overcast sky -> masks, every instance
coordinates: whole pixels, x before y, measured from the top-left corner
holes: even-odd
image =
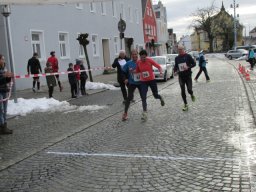
[[[188,29],[188,27],[192,21],[191,14],[199,8],[205,8],[210,6],[213,1],[209,0],[161,0],[164,5],[167,9],[168,24],[168,28],[173,28],[179,39],[183,35],[191,35],[191,29]],[[236,9],[236,11],[239,16],[240,23],[246,26],[246,34],[248,35],[249,31],[256,27],[256,0],[236,0],[236,4],[239,4],[239,8]],[[229,6],[234,3],[234,0],[223,0],[224,6],[228,13],[233,14],[235,10]],[[222,0],[215,0],[214,3],[215,6],[220,9],[222,4]]]

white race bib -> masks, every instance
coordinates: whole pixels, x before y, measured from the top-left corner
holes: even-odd
[[[180,73],[181,72],[186,71],[188,68],[187,63],[183,62],[185,63],[179,63],[178,65]]]
[[[150,76],[148,71],[144,71],[146,72],[142,72],[143,79],[144,78],[148,78]]]
[[[126,64],[126,60],[124,59],[118,61],[121,67],[122,69],[125,64]]]
[[[140,80],[140,73],[133,73],[133,79],[135,82],[139,82]]]

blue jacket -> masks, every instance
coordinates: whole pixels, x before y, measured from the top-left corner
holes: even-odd
[[[203,53],[199,53],[199,67],[206,67],[206,62],[205,57]]]
[[[140,80],[139,76],[140,74],[138,73],[136,74],[130,71],[134,71],[136,68],[137,64],[132,60],[128,61],[123,67],[123,69],[122,69],[125,75],[128,79],[129,84],[136,84],[134,85],[140,84],[140,81],[136,81],[136,76],[138,80],[139,78]]]
[[[253,50],[249,50],[249,54],[248,56],[249,60],[250,58],[254,58],[254,51]]]

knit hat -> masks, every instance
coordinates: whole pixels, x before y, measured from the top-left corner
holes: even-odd
[[[78,59],[76,59],[76,63],[77,65],[81,65],[82,64],[82,60]]]

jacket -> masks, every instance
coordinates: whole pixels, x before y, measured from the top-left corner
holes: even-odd
[[[205,57],[202,52],[201,54],[200,52],[199,57],[199,67],[206,67],[206,62]]]
[[[27,72],[33,74],[39,74],[39,72],[43,73],[42,72],[41,66],[39,60],[35,57],[33,57],[28,60],[27,68]]]
[[[80,73],[80,79],[83,80],[87,80],[88,79],[88,75],[87,75],[86,71],[84,71]],[[80,65],[80,70],[85,70],[85,69],[84,65]]]
[[[50,76],[46,76],[47,85],[48,87],[52,86],[55,87],[57,85],[55,75],[48,75]],[[53,69],[48,67],[45,68],[45,73],[53,73]]]
[[[140,73],[136,73],[132,72],[137,69],[136,68],[137,64],[132,60],[129,61],[124,65],[123,70],[126,77],[127,79],[128,77],[128,80],[129,84],[133,84],[137,85],[140,84]]]
[[[74,71],[79,71],[80,69],[80,64],[75,64],[74,67]],[[79,80],[80,80],[80,72],[75,72],[76,79]]]
[[[4,68],[0,68],[0,93],[6,93],[10,91],[8,84],[9,83],[11,82],[11,78],[7,77],[4,77],[4,72],[5,74]]]
[[[76,84],[77,82],[76,75],[73,71],[74,71],[73,68],[68,68],[67,71],[70,72],[72,71],[73,73],[68,73],[68,77],[70,85]]]
[[[53,72],[58,72],[59,67],[58,64],[58,59],[54,56],[55,57],[52,56],[48,58],[47,62],[51,63],[52,65]]]
[[[195,61],[192,57],[192,56],[188,54],[183,54],[185,55],[178,55],[175,59],[175,61],[174,72],[178,72],[178,73],[180,77],[184,77],[191,76],[192,73],[191,68],[195,67],[196,65]]]
[[[157,68],[160,72],[161,73],[162,73],[162,69],[161,66],[152,59],[148,58],[146,58],[146,61],[141,61],[140,59],[137,63],[136,72],[140,72],[140,80],[143,81],[150,81],[155,79],[155,76],[153,72],[153,66]]]
[[[117,78],[118,82],[123,82],[125,80],[125,76],[122,69],[123,65],[122,67],[119,62],[120,58],[119,56],[117,59],[116,57],[112,65],[113,68],[117,68]],[[124,59],[126,62],[130,60],[128,57],[125,57]]]

